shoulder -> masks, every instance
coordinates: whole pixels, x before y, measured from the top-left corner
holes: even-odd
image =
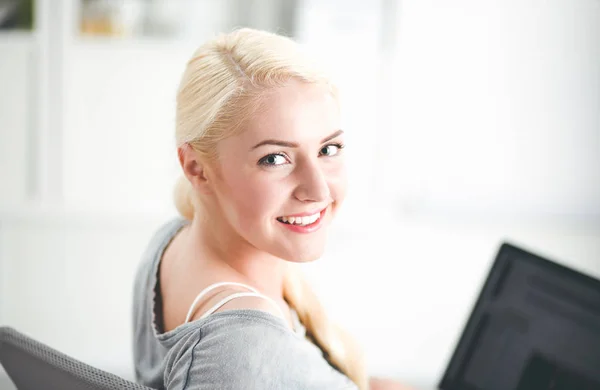
[[[143,249],[141,259],[137,266],[135,273],[134,290],[134,294],[138,295],[147,294],[149,290],[153,289],[155,280],[155,275],[158,263],[163,252],[173,238],[182,227],[186,225],[186,221],[179,218],[174,218],[157,227],[150,232],[148,241]],[[139,303],[140,299],[136,298],[134,302]]]
[[[143,249],[141,260],[138,264],[135,273],[134,290],[134,294],[138,295],[149,293],[154,287],[155,280],[158,264],[163,253],[175,235],[187,224],[186,220],[179,218],[173,218],[153,230],[150,235],[147,243]],[[135,299],[136,304],[140,301],[141,296]]]
[[[183,218],[179,217],[174,217],[154,229],[150,237],[149,243],[148,247],[163,247],[167,246],[176,234],[184,227],[189,224],[189,221]]]
[[[136,267],[133,280],[133,309],[139,321],[136,321],[135,328],[142,326],[148,321],[148,313],[154,311],[155,299],[155,292],[158,281],[158,272],[161,259],[165,251],[173,239],[181,229],[187,225],[188,221],[181,218],[174,218],[151,230],[148,241],[143,249],[141,258]],[[162,312],[162,308],[158,311]]]
[[[250,310],[236,310],[213,314],[205,319],[185,325],[191,329],[181,336],[169,352],[165,373],[165,383],[168,388],[188,388],[191,380],[194,384],[193,389],[237,388],[231,384],[238,383],[238,388],[249,388],[240,385],[249,381],[261,378],[261,388],[276,388],[262,382],[277,379],[273,376],[297,349],[298,338],[268,313]]]
[[[155,263],[160,257],[162,253],[181,229],[187,225],[189,221],[182,218],[177,217],[171,219],[152,229],[149,234],[147,243],[143,249],[142,262],[142,266]]]
[[[267,388],[352,388],[346,377],[337,372],[325,361],[320,350],[305,339],[299,337],[285,327],[285,324],[267,313],[254,310],[235,310],[215,314],[195,324],[188,324],[190,330],[170,349],[165,372],[165,384],[170,388],[202,389]]]

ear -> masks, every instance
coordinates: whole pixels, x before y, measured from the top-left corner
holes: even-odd
[[[206,166],[204,162],[200,158],[199,154],[187,143],[186,143],[178,148],[178,158],[184,174],[189,181],[196,190],[205,193],[209,191],[210,189]]]

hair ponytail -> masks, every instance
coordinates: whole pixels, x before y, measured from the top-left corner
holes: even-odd
[[[306,329],[308,338],[323,351],[325,358],[340,371],[347,375],[360,389],[368,389],[368,380],[363,359],[363,354],[357,342],[345,331],[331,321],[315,293],[302,273],[291,264],[284,280],[284,297],[290,306],[294,308]]]
[[[174,192],[174,203],[177,210],[181,216],[188,220],[192,220],[194,215],[195,209],[195,204],[193,198],[193,188],[191,184],[187,178],[183,175],[179,177],[175,185]]]

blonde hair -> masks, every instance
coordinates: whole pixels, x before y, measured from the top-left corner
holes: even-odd
[[[201,46],[194,54],[184,71],[177,96],[176,123],[176,137],[177,147],[186,143],[208,160],[216,158],[216,146],[219,141],[240,131],[243,124],[262,105],[261,101],[267,91],[286,85],[292,80],[308,83],[319,83],[329,86],[332,94],[336,95],[337,91],[330,79],[293,40],[276,34],[247,28],[243,28],[217,37]],[[362,355],[353,339],[329,320],[323,307],[301,273],[291,264],[284,283],[284,298],[297,313],[307,331],[307,335],[322,351],[328,362],[345,374],[362,389],[368,388]],[[183,175],[175,187],[174,201],[179,213],[187,219],[192,220],[199,201],[195,196],[189,181]]]

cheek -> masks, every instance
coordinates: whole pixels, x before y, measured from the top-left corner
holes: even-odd
[[[229,210],[226,210],[230,216],[232,211],[238,228],[245,230],[252,229],[266,220],[276,216],[274,213],[278,212],[278,207],[283,203],[281,199],[284,193],[283,188],[275,182],[264,180],[260,174],[245,172],[239,169],[229,176],[227,189],[229,201],[228,204]]]
[[[334,201],[340,203],[344,200],[347,190],[348,183],[347,176],[346,168],[345,163],[341,162],[331,166],[327,170],[328,181],[332,197]]]

